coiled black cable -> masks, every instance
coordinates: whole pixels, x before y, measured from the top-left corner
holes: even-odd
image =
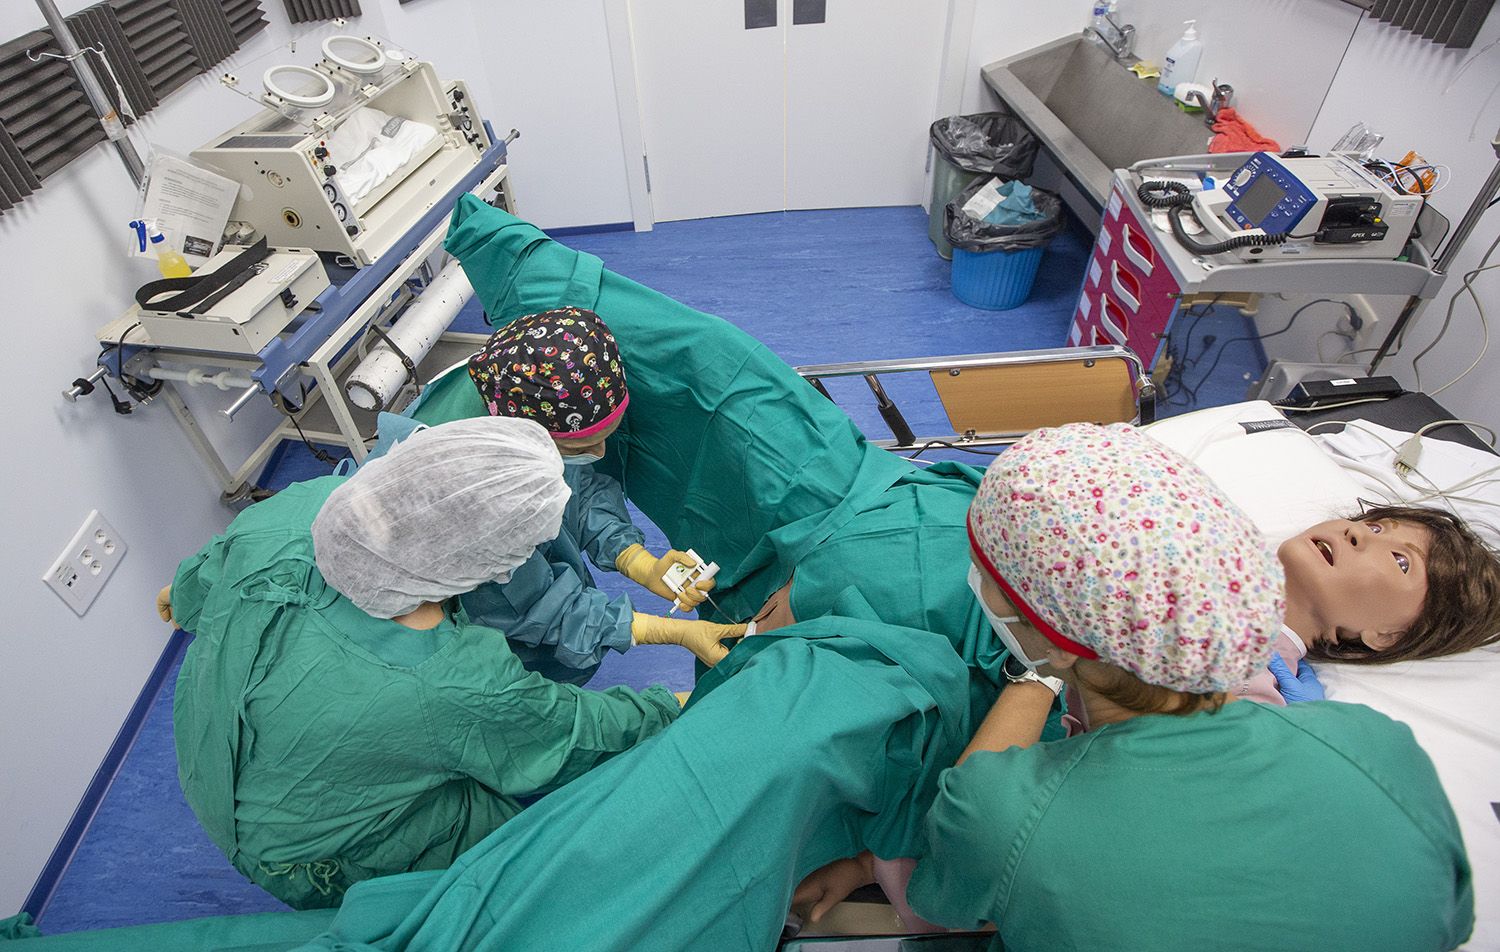
[[[1197,255],[1213,255],[1244,247],[1260,247],[1284,243],[1289,236],[1283,234],[1249,234],[1236,236],[1216,243],[1203,243],[1187,233],[1180,220],[1181,213],[1192,204],[1192,195],[1187,186],[1179,182],[1159,181],[1141,182],[1137,192],[1138,198],[1148,207],[1166,209],[1172,232],[1182,246]]]

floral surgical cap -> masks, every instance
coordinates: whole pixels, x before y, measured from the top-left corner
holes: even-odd
[[[541,426],[526,420],[484,417],[453,422],[418,431],[385,455],[364,465],[328,497],[311,526],[316,564],[327,583],[371,616],[394,619],[424,604],[471,591],[486,581],[504,581],[529,558],[537,545],[556,537],[570,491],[563,479],[563,466],[556,445]]]
[[[469,373],[491,415],[529,418],[543,425],[553,437],[586,438],[607,429],[622,416],[629,402],[616,340],[602,320],[592,311],[568,307],[521,317],[495,332],[483,348],[469,360]]]
[[[1076,424],[1035,431],[1000,456],[986,473],[968,515],[971,545],[979,561],[1021,612],[1043,634],[1065,650],[1127,669],[1148,683],[1182,691],[1201,693],[1228,690],[1266,665],[1283,616],[1284,571],[1250,519],[1226,499],[1198,467],[1129,425]]]

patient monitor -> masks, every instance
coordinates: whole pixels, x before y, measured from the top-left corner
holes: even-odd
[[[1218,188],[1202,190],[1192,200],[1196,216],[1214,242],[1254,234],[1277,236],[1280,243],[1250,244],[1231,250],[1241,260],[1252,261],[1267,258],[1398,258],[1409,240],[1424,198],[1397,191],[1350,156],[1338,154],[1316,157],[1276,157],[1264,152],[1254,154]]]
[[[288,64],[265,70],[261,112],[193,151],[191,158],[241,183],[231,220],[249,225],[276,246],[345,254],[360,266],[373,263],[478,163],[492,143],[463,82],[440,83],[431,64],[385,50],[372,40],[337,36],[323,45],[323,58],[312,66]],[[228,75],[227,86],[240,80]]]

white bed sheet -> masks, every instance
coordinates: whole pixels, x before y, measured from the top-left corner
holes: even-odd
[[[1476,928],[1463,950],[1500,951],[1500,648],[1489,648],[1454,657],[1380,666],[1318,665],[1318,670],[1332,700],[1365,704],[1408,725],[1433,761],[1459,822],[1474,873]],[[1277,422],[1286,419],[1268,403],[1257,401],[1199,411],[1156,423],[1146,431],[1202,466],[1232,500],[1248,513],[1273,546],[1319,521],[1356,512],[1361,497],[1375,501],[1409,500],[1418,493],[1384,474],[1394,463],[1395,452],[1350,427],[1352,438],[1313,437]],[[1500,463],[1500,459],[1472,449],[1425,438],[1419,466],[1440,485]],[[1460,514],[1474,523],[1500,527],[1500,482],[1464,491],[1480,501],[1467,503]],[[1379,436],[1398,448],[1408,435],[1384,429]]]

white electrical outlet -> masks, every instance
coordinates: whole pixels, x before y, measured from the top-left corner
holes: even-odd
[[[129,549],[126,543],[98,511],[94,509],[63,552],[41,578],[80,617],[84,615]]]

